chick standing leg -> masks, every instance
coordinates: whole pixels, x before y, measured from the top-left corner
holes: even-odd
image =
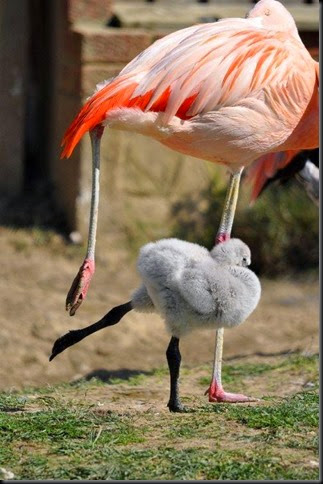
[[[179,399],[179,387],[178,382],[180,370],[181,359],[181,355],[179,349],[179,339],[175,337],[172,337],[166,352],[167,360],[169,368],[170,376],[170,398],[167,406],[171,412],[181,412],[185,411],[185,410]]]

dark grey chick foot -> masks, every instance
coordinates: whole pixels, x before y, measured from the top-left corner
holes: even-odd
[[[173,402],[169,401],[167,405],[169,409],[170,413],[171,412],[183,413],[188,411],[188,409],[181,404],[182,403],[177,401]]]

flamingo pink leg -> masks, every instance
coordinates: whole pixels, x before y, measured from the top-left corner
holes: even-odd
[[[70,289],[67,296],[66,301],[66,310],[69,311],[71,316],[73,316],[78,308],[81,304],[85,298],[93,275],[95,271],[95,263],[94,259],[89,258],[85,258],[76,276],[73,281]]]
[[[239,403],[257,401],[257,399],[243,395],[243,394],[225,392],[221,384],[218,384],[215,380],[211,382],[209,389],[205,392],[209,395],[209,402],[235,403]]]
[[[98,211],[99,199],[99,185],[100,163],[100,142],[104,128],[100,125],[93,129],[90,133],[92,148],[92,187],[91,206],[89,228],[87,253],[85,259],[78,272],[71,286],[66,299],[66,309],[72,317],[85,298],[90,284],[91,279],[95,271],[95,249]]]
[[[216,332],[215,348],[212,379],[209,388],[205,393],[209,395],[209,402],[224,402],[231,403],[255,401],[256,399],[240,394],[230,393],[224,391],[221,380],[222,368],[223,336],[224,332],[223,328],[219,328]],[[242,169],[231,174],[230,182],[228,188],[219,229],[216,238],[216,244],[221,243],[230,239],[239,190],[240,181]]]

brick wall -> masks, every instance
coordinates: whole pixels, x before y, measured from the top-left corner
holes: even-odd
[[[88,21],[103,22],[107,21],[110,17],[112,13],[112,0],[68,0],[68,17],[70,22]]]
[[[94,29],[85,25],[79,25],[74,29],[80,36],[81,40],[82,60],[82,91],[83,95],[87,96],[93,93],[96,84],[104,80],[117,75],[124,66],[143,50],[147,48],[152,43],[153,39],[152,33],[139,29],[124,29],[106,28],[98,27]]]

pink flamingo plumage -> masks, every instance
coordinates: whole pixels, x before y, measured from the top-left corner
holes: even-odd
[[[318,164],[319,150],[315,150],[295,151],[291,150],[280,152],[267,154],[261,157],[252,164],[248,171],[247,179],[253,186],[251,196],[251,201],[254,202],[259,196],[267,185],[273,180],[283,177],[286,179],[296,173],[297,178],[305,187],[309,197],[318,205],[319,203],[319,169],[316,164]],[[315,164],[310,160],[314,159]]]
[[[62,157],[69,157],[84,134],[90,132],[93,157],[93,186],[87,255],[74,281],[67,297],[66,308],[73,315],[85,297],[94,271],[94,259],[99,190],[99,158],[100,140],[105,127],[136,132],[153,138],[174,150],[199,158],[227,166],[231,176],[222,216],[216,240],[220,242],[230,238],[242,169],[264,155],[274,157],[273,153],[316,148],[319,142],[318,125],[318,94],[319,74],[318,63],[314,61],[301,41],[293,18],[283,5],[275,0],[260,0],[250,11],[246,19],[234,18],[224,19],[214,23],[197,25],[172,33],[157,41],[131,61],[116,77],[97,86],[97,90],[80,111],[64,135]],[[248,396],[224,393],[221,382],[221,369],[223,330],[218,330],[213,375],[209,391],[209,401],[249,401]]]

